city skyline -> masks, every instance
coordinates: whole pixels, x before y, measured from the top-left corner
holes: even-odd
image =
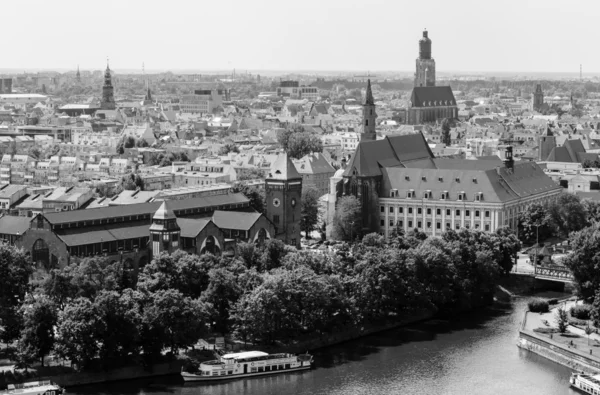
[[[17,39],[6,41],[8,58],[0,65],[2,69],[46,69],[50,70],[101,69],[108,57],[114,70],[141,70],[144,63],[147,70],[203,70],[342,71],[385,71],[410,72],[417,56],[417,43],[424,28],[429,31],[440,74],[456,72],[491,73],[578,73],[582,63],[584,73],[593,74],[600,69],[600,56],[587,49],[593,36],[593,17],[600,9],[600,5],[589,4],[584,13],[579,9],[565,9],[558,1],[510,0],[493,11],[493,21],[486,12],[479,11],[480,3],[468,0],[449,2],[435,0],[421,4],[405,4],[376,0],[367,4],[355,5],[339,0],[331,0],[325,3],[309,0],[299,7],[281,12],[279,4],[272,0],[251,3],[233,1],[226,10],[218,4],[175,1],[170,3],[173,17],[162,7],[153,7],[147,2],[132,1],[126,3],[107,0],[102,6],[86,12],[72,0],[61,0],[51,4],[39,1],[31,2],[37,11],[27,16],[27,24],[22,24],[22,18],[7,18],[4,29]],[[27,11],[19,1],[4,5],[6,15],[22,15]],[[23,42],[39,39],[42,33],[44,44],[32,51]],[[58,22],[45,29],[49,17]]]

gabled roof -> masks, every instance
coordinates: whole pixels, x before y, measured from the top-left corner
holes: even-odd
[[[6,215],[1,217],[0,218],[0,234],[19,235],[23,235],[29,228],[31,219],[30,217],[14,216]]]
[[[548,156],[546,161],[557,162],[563,162],[576,163],[580,162],[580,154],[585,154],[585,149],[580,139],[576,139],[574,140],[566,140],[562,147],[554,147]]]
[[[263,215],[256,212],[245,212],[223,211],[216,210],[213,215],[212,220],[220,229],[227,229],[242,230],[246,231],[251,229],[256,222]]]
[[[405,167],[414,161],[425,161],[429,162],[434,156],[429,147],[424,137],[421,133],[404,135],[388,136],[385,139],[373,141],[364,141],[359,143],[354,155],[347,167],[344,176],[352,176],[356,170],[356,175],[361,176],[375,176],[382,175],[380,167]]]
[[[411,96],[412,107],[429,107],[436,106],[456,105],[456,102],[452,90],[450,86],[435,86],[431,87],[414,87]]]
[[[290,158],[288,157],[287,153],[282,153],[284,154],[279,155],[272,165],[267,178],[271,179],[286,180],[301,178],[300,174],[297,172],[296,168]]]
[[[194,238],[211,222],[211,219],[199,219],[181,218],[177,218],[177,223],[180,228],[180,233],[181,237]]]

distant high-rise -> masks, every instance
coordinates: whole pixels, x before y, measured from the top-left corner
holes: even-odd
[[[423,33],[423,36],[419,42],[419,57],[416,61],[416,70],[414,83],[414,87],[430,87],[435,86],[435,61],[431,56],[432,52],[431,47],[433,42],[428,37],[428,33],[426,29]]]
[[[537,84],[536,89],[533,95],[533,108],[535,111],[539,111],[542,109],[544,102],[544,95],[542,89],[541,84]]]
[[[112,84],[112,79],[111,72],[107,61],[107,67],[105,71],[104,80],[104,84],[102,90],[102,94],[101,109],[114,110],[116,106],[114,98],[114,88]]]

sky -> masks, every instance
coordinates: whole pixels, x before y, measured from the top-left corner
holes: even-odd
[[[599,34],[596,27],[600,8],[599,0],[507,0],[500,1],[478,0],[304,0],[300,1],[270,0],[144,0],[103,0],[92,2],[77,0],[2,1],[2,52],[0,68],[72,70],[79,64],[82,69],[102,69],[109,57],[112,69],[147,70],[266,70],[413,71],[418,53],[418,41],[426,27],[433,42],[432,50],[438,72],[578,72],[581,63],[585,72],[600,71],[600,53],[597,49]]]

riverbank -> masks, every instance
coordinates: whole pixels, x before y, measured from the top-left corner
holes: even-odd
[[[552,361],[575,370],[585,372],[591,374],[600,374],[600,344],[595,342],[589,345],[589,339],[585,339],[588,345],[585,347],[586,343],[578,340],[582,338],[580,333],[571,333],[569,337],[558,333],[550,334],[544,334],[533,331],[540,327],[547,327],[550,322],[554,322],[555,312],[558,307],[554,307],[550,312],[542,315],[538,313],[533,313],[525,311],[519,331],[519,339],[517,346],[532,352]],[[571,332],[578,332],[581,330],[572,329]]]

